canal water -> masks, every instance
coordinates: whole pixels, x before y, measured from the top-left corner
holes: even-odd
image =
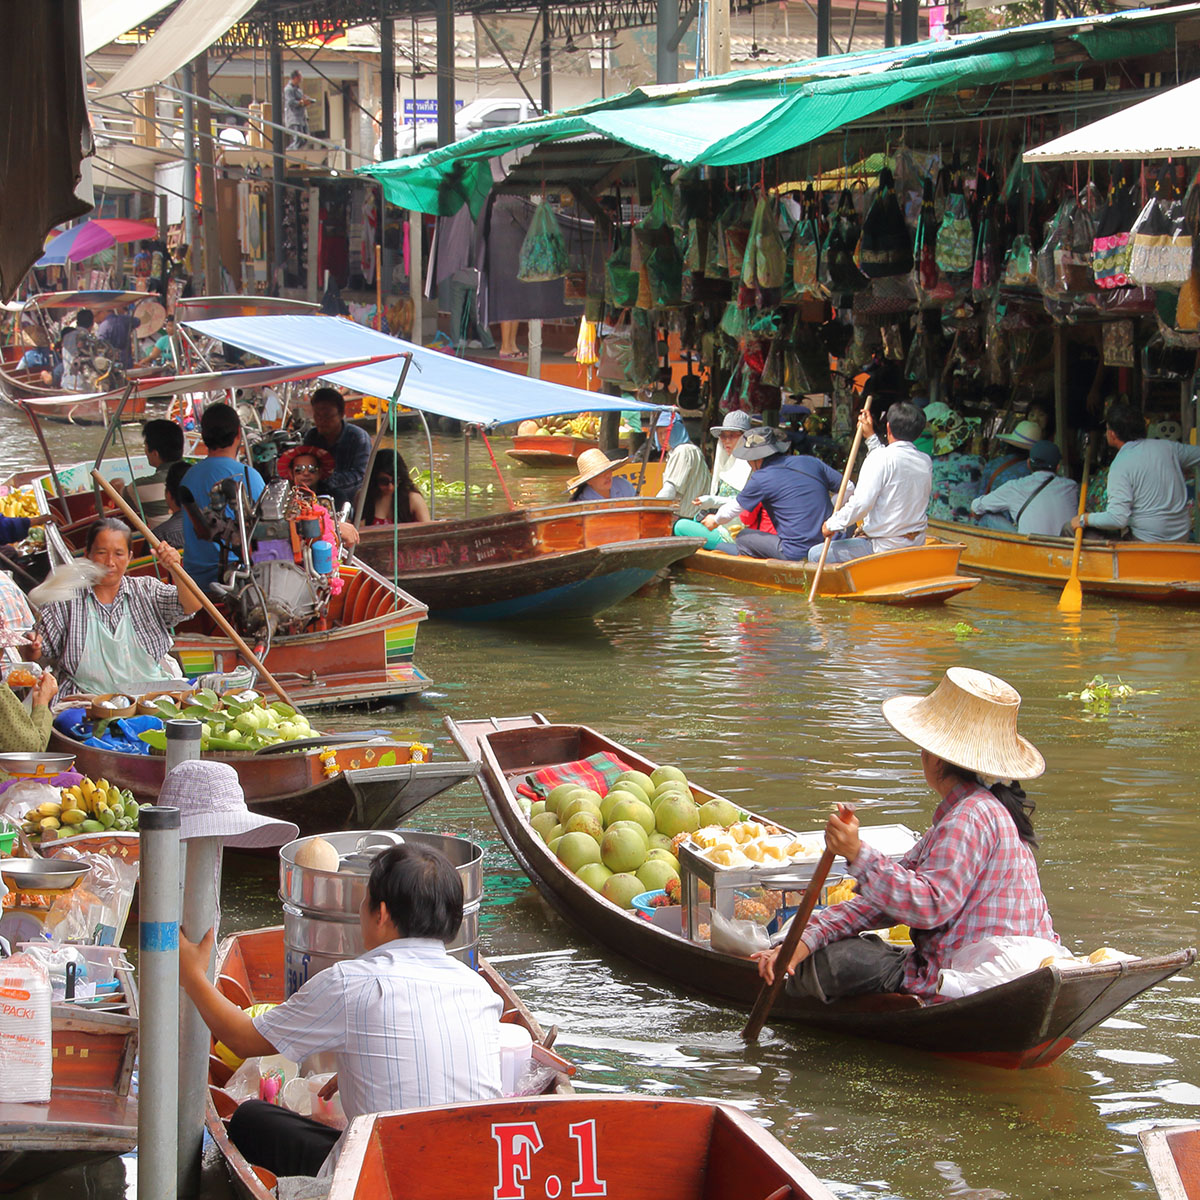
[[[825,602],[811,609],[803,600],[685,574],[592,620],[531,627],[424,624],[416,657],[435,682],[425,695],[369,721],[435,743],[437,756],[454,756],[441,720],[540,711],[552,719],[590,724],[655,760],[681,765],[692,779],[798,829],[818,828],[835,801],[853,801],[864,823],[901,822],[922,831],[935,809],[914,749],[891,730],[880,713],[881,700],[898,693],[927,692],[953,664],[982,668],[1008,679],[1022,692],[1021,730],[1046,754],[1048,773],[1032,785],[1042,881],[1061,939],[1079,953],[1106,945],[1149,956],[1197,943],[1197,704],[1200,640],[1193,612],[1087,599],[1081,616],[1063,617],[1051,592],[986,583],[948,605],[918,611]],[[548,909],[507,852],[473,786],[439,796],[410,819],[412,826],[470,837],[487,847],[481,946],[578,1066],[577,1090],[712,1098],[734,1104],[768,1127],[841,1197],[927,1200],[1053,1197],[1074,1200],[1154,1194],[1136,1134],[1154,1123],[1200,1120],[1200,971],[1185,972],[1140,997],[1047,1069],[1016,1073],[969,1066],[876,1044],[769,1025],[758,1048],[745,1049],[738,1034],[746,1015],[687,994],[594,943]],[[224,931],[279,921],[272,864],[234,860],[226,868]],[[558,496],[567,472],[540,474],[516,466],[504,470],[510,488],[525,502]],[[1136,687],[1139,694],[1103,713],[1070,696],[1096,675]],[[31,454],[13,417],[0,413],[0,467],[24,466]],[[462,443],[438,437],[434,451],[443,476],[462,479]],[[56,453],[76,458],[97,444],[96,434],[58,429]],[[45,1196],[112,1194],[95,1180],[62,1178]],[[486,484],[487,450],[472,443],[472,478]],[[423,464],[423,438],[403,438],[410,465]],[[498,491],[476,498],[476,511],[504,504]],[[363,718],[339,713],[323,724],[351,728]],[[219,1172],[206,1177],[207,1195],[224,1195]]]

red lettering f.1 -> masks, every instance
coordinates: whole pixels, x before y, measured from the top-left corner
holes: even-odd
[[[523,1200],[525,1193],[523,1182],[529,1179],[531,1172],[531,1154],[542,1150],[543,1144],[536,1122],[517,1122],[513,1123],[499,1123],[492,1126],[492,1136],[498,1145],[499,1182],[494,1191],[494,1200]]]

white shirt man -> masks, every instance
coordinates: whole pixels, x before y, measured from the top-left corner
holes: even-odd
[[[849,529],[862,520],[864,536],[832,542],[826,561],[835,563],[870,554],[920,545],[924,539],[932,480],[932,462],[929,456],[917,450],[912,441],[924,430],[925,418],[921,409],[906,401],[891,405],[887,414],[888,443],[884,446],[876,436],[868,406],[860,414],[859,422],[869,450],[852,497],[824,523],[823,532],[826,536]],[[809,561],[819,561],[822,545],[815,545],[809,552]]]
[[[1060,459],[1058,448],[1052,442],[1038,441],[1030,450],[1028,476],[1011,480],[971,503],[971,513],[981,518],[980,527],[1018,532],[1024,535],[1060,536],[1078,510],[1079,486],[1072,480],[1057,476],[1056,472]]]

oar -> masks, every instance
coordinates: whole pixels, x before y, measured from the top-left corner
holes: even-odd
[[[1060,612],[1079,613],[1082,608],[1082,591],[1078,573],[1082,547],[1083,525],[1076,528],[1070,574],[1058,601],[1058,608]],[[1081,520],[1086,508],[1088,480],[1089,478],[1092,446],[1090,438],[1085,451],[1085,459],[1080,492],[1078,518]]]
[[[862,439],[862,426],[858,423],[846,466],[833,508],[834,513],[840,510]],[[808,599],[811,604],[815,599],[833,536],[826,536],[821,555],[814,575]]]
[[[235,645],[245,659],[268,683],[272,689],[282,701],[298,711],[299,707],[275,679],[224,616],[180,565],[174,572],[177,580],[198,598],[201,605],[219,628]],[[98,471],[92,470],[93,478],[115,503],[129,522],[145,538],[153,550],[161,543],[123,498]]]

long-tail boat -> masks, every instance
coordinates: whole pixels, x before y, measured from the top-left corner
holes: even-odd
[[[1159,1126],[1141,1131],[1138,1135],[1157,1193],[1161,1200],[1200,1200],[1200,1123],[1186,1123],[1173,1126]]]
[[[932,542],[922,546],[869,555],[842,563],[827,563],[821,576],[817,594],[827,598],[897,605],[939,604],[978,585],[980,579],[958,573],[961,544]],[[699,550],[681,564],[685,570],[779,591],[809,593],[816,568],[815,564],[723,554],[715,551]]]
[[[577,437],[569,434],[518,435],[513,436],[511,447],[505,450],[506,456],[527,466],[564,467],[575,467],[578,456],[588,449],[599,448],[599,443],[593,439]]]
[[[825,1031],[871,1038],[941,1055],[1009,1069],[1047,1066],[1090,1030],[1141,993],[1193,963],[1197,951],[1188,948],[1166,956],[1077,967],[1044,966],[1020,978],[962,998],[930,1000],[907,993],[872,995],[828,1004],[781,995],[770,1018]],[[446,717],[447,729],[468,758],[481,758],[480,784],[487,806],[509,849],[548,903],[559,913],[601,943],[690,990],[749,1008],[759,993],[760,981],[753,961],[716,951],[705,941],[692,940],[615,905],[584,884],[551,853],[524,817],[515,789],[533,771],[577,762],[593,754],[610,753],[629,768],[651,773],[657,764],[585,726],[549,724],[539,713],[528,716],[456,722]],[[693,795],[700,803],[714,798],[714,794],[692,784]]]
[[[522,1197],[609,1197],[613,1200],[802,1200],[833,1200],[833,1193],[766,1130],[736,1108],[710,1101],[620,1095],[525,1098],[398,1112],[359,1118],[350,1128],[332,1180],[329,1200],[376,1200],[383,1197],[419,1197],[423,1200],[518,1200]]]
[[[243,1008],[256,1003],[281,1003],[285,998],[284,941],[282,925],[236,934],[222,942],[217,953],[216,984],[224,995]],[[224,1124],[236,1109],[236,1100],[223,1090],[232,1073],[230,1066],[211,1054],[206,1125],[211,1138],[224,1159],[237,1194],[247,1200],[275,1200],[276,1180],[270,1171],[251,1165],[230,1141]],[[478,961],[478,971],[504,1002],[502,1020],[524,1026],[533,1040],[535,1058],[557,1069],[548,1075],[546,1089],[564,1096],[572,1091],[568,1075],[557,1067],[569,1065],[550,1052],[557,1030],[544,1031],[518,996],[482,956]],[[380,1189],[371,1194],[382,1198],[395,1193]],[[451,1169],[448,1177],[455,1178],[457,1173]],[[445,1147],[454,1154],[455,1146]]]
[[[1200,606],[1200,544],[1094,540],[1083,538],[1078,578],[1084,594]],[[986,529],[964,523],[930,520],[929,535],[962,545],[961,560],[965,568],[1002,579],[1038,584],[1060,591],[1069,577],[1074,543],[1070,538],[1029,535]]]

